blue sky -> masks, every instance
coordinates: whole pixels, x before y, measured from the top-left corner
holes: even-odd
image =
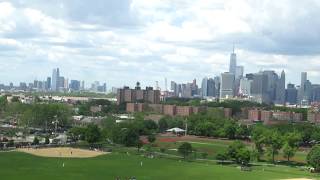
[[[236,43],[236,51],[238,58],[238,64],[245,66],[245,73],[272,69],[279,73],[284,69],[287,75],[287,80],[296,83],[300,82],[300,71],[307,71],[309,79],[315,83],[319,83],[320,55],[320,1],[314,0],[169,0],[96,0],[92,1],[78,0],[13,0],[0,2],[0,83],[41,80],[50,75],[53,68],[60,67],[62,75],[74,79],[84,80],[89,83],[98,80],[112,86],[134,85],[136,81],[141,81],[143,86],[154,85],[156,80],[163,86],[165,77],[170,81],[186,82],[196,78],[199,82],[203,76],[214,76],[228,70],[229,56],[232,49],[232,44]]]

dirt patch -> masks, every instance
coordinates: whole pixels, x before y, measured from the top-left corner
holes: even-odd
[[[59,157],[78,158],[82,158],[95,157],[100,155],[107,154],[106,152],[96,151],[87,150],[72,148],[68,148],[65,147],[61,148],[43,148],[39,149],[27,148],[17,149],[17,151],[32,154],[37,156],[48,157]]]

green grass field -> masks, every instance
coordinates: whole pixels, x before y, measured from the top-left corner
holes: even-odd
[[[119,176],[123,179],[130,176],[134,176],[139,180],[216,180],[255,180],[259,179],[263,180],[276,179],[299,178],[311,178],[316,179],[320,177],[310,173],[294,168],[281,166],[273,167],[264,167],[260,166],[254,167],[252,171],[248,172],[240,171],[239,168],[232,166],[225,166],[213,164],[190,162],[182,162],[177,160],[163,159],[151,159],[136,155],[128,155],[121,153],[114,153],[93,158],[84,159],[78,158],[48,158],[33,156],[28,154],[16,152],[0,152],[0,179],[7,180],[65,180],[96,180],[101,179],[112,180]],[[143,166],[139,166],[142,160]],[[65,167],[61,166],[64,162]]]
[[[220,153],[226,152],[226,151],[228,147],[234,141],[230,140],[210,139],[208,139],[194,138],[190,140],[181,139],[181,141],[175,142],[162,142],[159,137],[156,143],[159,149],[162,148],[168,149],[166,153],[178,155],[177,151],[176,151],[172,149],[177,149],[182,143],[183,142],[188,142],[192,144],[192,145],[197,151],[199,155],[197,156],[200,157],[200,152],[204,152],[208,153],[208,158],[210,159],[214,159],[217,154]],[[303,151],[297,151],[295,155],[291,160],[297,162],[301,163],[305,163],[306,161],[307,152]],[[286,161],[286,160],[283,156],[282,152],[280,150],[280,153],[274,158],[277,160]],[[249,149],[250,149],[254,148],[252,144],[246,144]],[[262,159],[267,160],[267,157],[263,156]],[[166,139],[171,137],[161,137]],[[177,137],[172,137],[175,138]]]

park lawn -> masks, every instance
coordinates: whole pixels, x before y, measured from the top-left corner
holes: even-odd
[[[259,179],[264,180],[294,178],[319,178],[319,176],[294,168],[282,166],[274,167],[266,167],[258,166],[253,168],[253,171],[248,172],[240,171],[238,167],[192,162],[188,162],[166,159],[151,159],[136,155],[129,155],[115,152],[111,154],[99,156],[94,158],[48,158],[40,157],[18,152],[2,152],[0,155],[0,178],[6,180],[35,180],[39,179],[52,180],[88,180],[103,179],[112,180],[119,175],[123,179],[130,176],[134,176],[139,180],[209,180],[231,180],[235,179],[240,180],[255,180]],[[143,166],[139,166],[142,160]],[[65,166],[62,166],[63,162]]]
[[[218,153],[225,153],[228,147],[234,141],[230,140],[212,139],[196,138],[192,138],[194,139],[188,140],[181,139],[181,141],[173,142],[162,142],[158,140],[157,139],[156,144],[159,148],[165,148],[167,151],[167,153],[178,155],[177,151],[176,150],[183,142],[187,142],[191,143],[193,147],[197,150],[198,154],[197,157],[201,157],[199,153],[204,152],[208,153],[208,157],[206,158],[213,159],[214,159]],[[291,160],[297,162],[301,163],[305,163],[306,161],[307,151],[297,151],[295,155]],[[286,161],[286,158],[284,158],[282,152],[280,151],[278,155],[275,156],[275,160]],[[253,149],[253,145],[249,143],[246,143],[247,147],[251,150]],[[262,159],[267,160],[268,158],[264,156],[263,155]]]

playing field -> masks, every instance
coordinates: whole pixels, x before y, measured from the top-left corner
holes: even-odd
[[[177,160],[161,159],[151,159],[136,155],[121,154],[116,152],[91,158],[65,158],[43,157],[36,156],[20,152],[2,152],[0,155],[0,179],[7,180],[44,180],[97,180],[101,179],[112,180],[119,176],[122,180],[130,176],[134,176],[139,180],[227,180],[259,180],[301,178],[316,179],[320,177],[295,168],[281,166],[277,167],[254,167],[252,171],[248,172],[241,171],[237,167],[212,164],[189,162],[181,162]]]
[[[105,152],[95,151],[86,150],[73,148],[64,147],[61,147],[57,148],[39,148],[41,149],[28,148],[18,149],[17,151],[23,152],[31,154],[38,156],[49,157],[67,157],[82,158],[95,157],[101,155],[106,154]]]

